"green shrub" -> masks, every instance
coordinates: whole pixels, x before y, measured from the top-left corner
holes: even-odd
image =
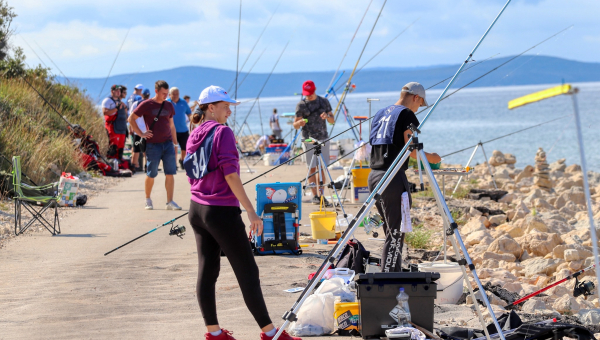
[[[407,244],[415,249],[430,249],[430,243],[431,239],[432,231],[426,229],[422,223],[413,227],[413,231],[405,234],[405,241]]]

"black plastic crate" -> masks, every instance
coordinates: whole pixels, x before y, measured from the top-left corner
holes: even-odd
[[[394,328],[398,325],[388,313],[397,305],[396,297],[401,286],[409,296],[409,304],[412,322],[428,330],[433,332],[434,314],[434,301],[437,296],[437,285],[435,281],[440,278],[440,274],[433,272],[397,272],[393,273],[368,273],[355,276],[355,280],[357,284],[357,293],[359,301],[360,315],[359,329],[363,339],[378,339],[385,336],[385,329]]]

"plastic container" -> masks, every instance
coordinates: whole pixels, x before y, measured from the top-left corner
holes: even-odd
[[[449,262],[448,263],[438,262],[432,263],[428,262],[419,264],[418,267],[420,272],[436,272],[440,273],[440,278],[437,282],[438,286],[437,287],[438,293],[434,303],[438,304],[456,304],[462,295],[463,291],[463,279],[461,267],[457,263]]]
[[[411,327],[410,323],[411,319],[410,308],[408,303],[409,297],[402,286],[399,289],[399,293],[396,297],[397,302],[397,306],[390,312],[390,316],[396,320],[399,326],[406,327]]]
[[[364,203],[370,194],[368,186],[368,177],[371,170],[370,168],[356,168],[351,170],[352,174],[351,190],[352,192],[352,203]]]
[[[330,239],[335,238],[335,228],[337,213],[333,212],[325,211],[320,211],[316,212],[313,212],[309,214],[311,224],[312,238],[315,239]]]
[[[347,268],[334,268],[336,269],[331,269],[327,270],[323,277],[323,278],[328,280],[334,278],[342,278],[346,284],[353,280],[355,273],[354,271]]]
[[[440,163],[429,163],[430,166],[432,170],[439,170],[441,165],[441,161]],[[421,169],[424,170],[424,167],[421,161],[420,166],[421,164]]]
[[[360,317],[359,314],[359,306],[358,302],[337,302],[334,307],[334,317],[337,329],[348,331],[353,330],[358,330],[358,325]]]

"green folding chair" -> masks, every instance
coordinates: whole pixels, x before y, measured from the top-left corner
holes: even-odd
[[[15,201],[15,235],[22,234],[37,221],[41,223],[53,236],[61,233],[60,228],[60,224],[58,214],[58,203],[59,197],[55,195],[49,197],[46,193],[56,185],[50,184],[42,186],[31,186],[21,182],[21,174],[20,156],[13,156],[12,160],[13,164],[13,184],[15,194],[13,198]],[[25,226],[22,226],[22,207],[30,212],[33,217]],[[54,208],[54,223],[52,224],[44,218],[43,213],[49,208]]]

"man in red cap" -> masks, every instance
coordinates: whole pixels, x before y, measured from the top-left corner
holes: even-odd
[[[302,94],[304,97],[297,105],[295,113],[296,116],[293,125],[295,129],[302,128],[302,137],[303,141],[307,139],[315,139],[322,142],[328,139],[326,121],[333,125],[334,117],[331,106],[328,100],[315,94],[316,87],[313,81],[307,79],[302,86]],[[320,197],[323,193],[323,188],[318,192],[316,186],[316,175],[309,178],[309,182],[313,195],[312,203],[317,205],[320,204]],[[305,154],[310,173],[315,173],[317,166],[317,160],[313,158],[314,152],[310,151]],[[330,144],[328,140],[322,147],[322,153],[323,159],[329,166],[329,152]],[[311,143],[303,142],[302,145],[304,151],[309,150],[315,146]],[[327,182],[324,171],[320,175],[324,183]],[[324,203],[328,206],[332,205],[323,198]]]

